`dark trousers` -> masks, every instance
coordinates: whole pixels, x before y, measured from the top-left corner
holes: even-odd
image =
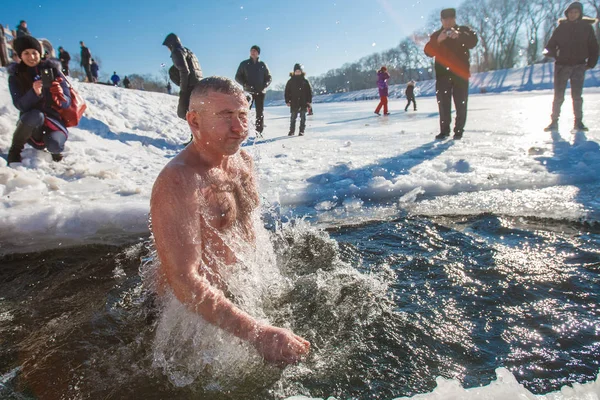
[[[290,134],[295,132],[296,120],[299,113],[300,115],[300,122],[299,131],[300,133],[304,133],[305,129],[307,108],[291,108],[290,130]]]
[[[249,108],[252,108],[252,104],[254,104],[256,113],[256,132],[261,133],[263,132],[264,124],[264,114],[263,116],[265,93],[260,93],[256,94],[252,93],[252,101]]]
[[[89,83],[95,82],[94,81],[91,71],[90,64],[84,63],[83,66]]]
[[[583,101],[582,94],[587,64],[583,64],[581,65],[570,66],[564,65],[555,65],[554,80],[554,97],[552,115],[552,120],[557,121],[560,115],[561,109],[564,99],[567,83],[570,79],[571,85],[571,94],[575,119],[576,121],[581,122],[582,120],[582,109]]]
[[[64,149],[64,145],[68,137],[61,131],[49,131],[44,125],[45,118],[43,113],[38,110],[32,110],[23,114],[20,119],[13,135],[11,150],[20,154],[26,143],[39,150],[47,148],[50,153],[55,154],[61,153]]]
[[[467,114],[468,92],[468,81],[457,77],[443,76],[436,78],[436,93],[439,110],[440,120],[440,133],[449,134],[451,121],[451,104],[453,99],[456,111],[456,116],[454,132],[462,134],[466,122]]]
[[[409,96],[411,97],[407,97],[408,102],[407,103],[406,108],[405,106],[405,111],[407,111],[410,105],[412,101],[414,108],[415,112],[417,108],[415,97],[413,96]]]
[[[62,71],[65,76],[69,76],[69,67],[68,63],[62,63]]]

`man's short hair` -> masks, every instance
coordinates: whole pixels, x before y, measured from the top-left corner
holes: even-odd
[[[242,87],[230,79],[225,77],[216,76],[212,76],[203,79],[194,86],[191,96],[192,101],[197,98],[206,95],[211,92],[216,92],[231,95],[237,95],[245,98]]]

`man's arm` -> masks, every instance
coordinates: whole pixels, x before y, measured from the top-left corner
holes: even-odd
[[[284,95],[285,103],[289,105],[291,101],[291,78],[286,84]]]
[[[425,45],[424,52],[428,57],[435,57],[437,53],[438,42],[438,38],[439,32],[434,32],[430,37],[430,38],[429,42]]]
[[[264,67],[264,71],[265,77],[264,75],[265,81],[264,79],[265,84],[264,89],[265,89],[270,85],[272,81],[272,77],[268,68],[267,64],[263,62]]]
[[[185,58],[184,57],[183,51],[179,49],[173,52],[172,57],[173,62],[175,66],[178,70],[180,75],[180,88],[182,92],[189,92],[188,84],[189,86],[189,76],[190,72]]]
[[[235,79],[240,85],[245,86],[246,84],[245,73],[243,64],[245,63],[243,61],[239,66],[235,76]]]
[[[476,33],[470,28],[466,26],[461,26],[459,30],[459,34],[458,38],[461,44],[463,44],[468,49],[472,49],[476,46],[478,42],[478,38]]]
[[[545,47],[545,54],[547,57],[556,58],[557,56],[558,46],[557,31],[559,30],[560,26],[555,29],[555,30],[552,35]]]
[[[308,91],[307,101],[310,105],[312,102],[312,87],[309,81],[307,80],[305,80],[307,89]]]
[[[150,212],[155,243],[164,276],[178,299],[190,309],[200,315],[209,322],[244,340],[250,341],[268,361],[292,363],[298,361],[301,356],[308,352],[309,343],[289,331],[260,323],[237,307],[217,288],[210,283],[212,269],[204,264],[202,254],[202,237],[200,217],[202,200],[195,186],[185,177],[174,169],[167,167],[159,176],[153,188]]]
[[[599,55],[599,47],[598,42],[596,38],[594,30],[591,25],[589,25],[590,29],[589,28],[588,43],[589,55],[587,65],[590,69],[595,67],[597,63]]]

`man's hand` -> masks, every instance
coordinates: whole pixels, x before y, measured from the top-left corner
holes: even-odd
[[[291,102],[287,102],[286,105],[289,107],[291,107]]]
[[[457,39],[459,37],[459,33],[458,31],[454,29],[450,29],[449,32],[448,37],[450,37],[452,39]]]
[[[299,362],[303,357],[308,354],[310,347],[310,343],[301,337],[286,329],[266,325],[258,327],[258,331],[256,337],[252,342],[258,351],[268,362],[277,363],[291,364]]]
[[[64,80],[60,77],[53,81],[49,89],[50,92],[52,96],[53,102],[59,107],[61,107],[64,102],[66,101],[66,96],[65,98],[64,93],[60,84],[60,83]]]
[[[438,35],[437,42],[440,43],[447,39],[448,38],[447,31],[448,30],[442,30],[442,32]]]
[[[38,80],[33,82],[33,89],[35,93],[38,97],[41,97],[42,93],[43,84],[41,80]]]

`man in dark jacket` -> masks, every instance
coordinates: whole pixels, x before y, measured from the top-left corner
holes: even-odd
[[[177,116],[185,120],[189,106],[190,96],[193,88],[202,78],[202,71],[197,58],[192,51],[187,48],[183,47],[179,37],[173,33],[169,33],[162,44],[167,47],[171,52],[171,56],[174,66],[178,72],[179,78],[178,83],[180,87],[179,102],[177,112]],[[170,71],[176,71],[172,67]]]
[[[599,48],[592,25],[597,20],[583,17],[583,5],[578,2],[573,2],[565,11],[566,18],[559,20],[559,25],[555,30],[546,46],[545,54],[556,59],[554,77],[554,97],[551,123],[544,131],[557,131],[560,113],[564,98],[567,82],[571,81],[571,93],[575,117],[574,126],[576,130],[588,131],[587,127],[582,123],[582,93],[586,70],[595,67],[599,54]]]
[[[475,47],[478,41],[476,34],[468,26],[457,26],[456,21],[456,13],[454,8],[442,9],[441,16],[442,28],[432,34],[424,49],[426,56],[435,57],[436,89],[440,118],[440,132],[435,138],[439,140],[447,138],[450,134],[451,114],[451,103],[453,98],[456,109],[456,118],[454,130],[454,139],[458,140],[462,138],[467,115],[468,85],[470,74],[470,54],[469,50]]]
[[[300,119],[299,136],[303,136],[305,131],[306,115],[308,109],[311,105],[312,101],[312,89],[310,84],[306,78],[301,65],[298,63],[294,65],[294,71],[290,74],[290,78],[287,83],[285,89],[285,102],[290,108],[291,115],[289,136],[293,136],[295,133],[295,127],[298,114],[300,114]]]
[[[65,76],[69,76],[69,70],[70,54],[65,50],[64,50],[62,46],[59,46],[58,51],[59,49],[59,58],[61,63],[62,69],[62,71]]]
[[[31,36],[31,34],[27,27],[27,22],[23,20],[22,20],[17,27],[16,32],[16,37],[18,38],[24,36]]]
[[[83,41],[80,41],[81,51],[81,65],[84,69],[89,83],[94,82],[94,80],[91,71],[91,58],[92,58],[90,50],[86,47]]]
[[[131,84],[131,83],[127,76],[125,76],[123,82],[124,87],[128,89],[130,88]]]
[[[263,114],[264,106],[265,93],[272,80],[271,75],[267,66],[264,62],[259,61],[260,47],[255,45],[250,48],[250,58],[241,62],[236,73],[235,80],[243,86],[244,90],[252,96],[252,102],[250,106],[255,105],[256,115],[256,131],[258,135],[262,137],[264,125],[264,118]]]

